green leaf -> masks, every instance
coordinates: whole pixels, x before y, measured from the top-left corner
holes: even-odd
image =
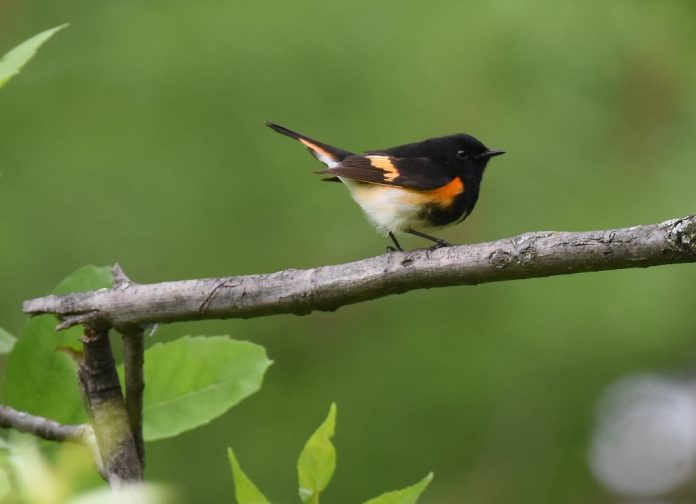
[[[263,347],[249,342],[233,340],[226,336],[202,337],[185,336],[174,341],[156,344],[146,350],[144,373],[146,386],[144,394],[144,438],[148,441],[171,437],[211,421],[259,389],[265,372],[271,363]],[[118,372],[123,376],[123,370],[121,365]]]
[[[69,25],[65,24],[60,26],[47,30],[38,34],[22,43],[11,50],[0,59],[0,87],[7,83],[14,75],[18,74],[20,70],[36,53],[39,47],[55,33]]]
[[[72,274],[57,285],[52,293],[56,295],[61,295],[74,292],[80,292],[112,287],[113,280],[110,266],[104,266],[100,267],[92,265],[88,265],[78,269]]]
[[[16,342],[16,338],[12,335],[0,327],[0,354],[6,354],[10,353]]]
[[[29,319],[20,335],[13,350],[8,356],[4,384],[3,383],[4,400],[7,404],[19,410],[46,417],[65,423],[76,423],[84,421],[86,417],[79,391],[76,375],[76,365],[73,358],[63,350],[66,346],[78,347],[81,328],[77,327],[59,333],[54,330],[58,320],[49,314]],[[103,288],[111,285],[111,276],[109,267],[86,266],[78,270],[63,281],[52,293],[56,294],[82,290]]]
[[[235,487],[235,496],[238,504],[270,504],[270,502],[260,491],[242,470],[236,457],[232,449],[228,447],[228,457],[231,465]]]
[[[433,474],[431,471],[427,476],[417,483],[404,489],[385,493],[364,503],[365,504],[416,504],[421,494],[433,479]]]
[[[332,477],[336,464],[336,451],[330,440],[334,436],[336,416],[336,404],[332,403],[327,417],[309,439],[299,457],[297,466],[299,483],[299,494],[303,503],[318,504],[320,493],[326,488]]]

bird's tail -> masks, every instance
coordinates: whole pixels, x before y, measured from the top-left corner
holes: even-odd
[[[266,125],[275,131],[298,141],[305,145],[311,154],[329,167],[335,166],[347,157],[353,155],[351,152],[317,141],[274,123],[266,122]]]

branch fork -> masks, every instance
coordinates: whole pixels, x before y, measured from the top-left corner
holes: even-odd
[[[52,420],[22,412],[0,405],[0,427],[10,428],[29,433],[46,440],[75,442],[88,446],[92,451],[98,470],[114,489],[121,489],[125,484],[142,482],[145,457],[142,429],[144,344],[142,328],[132,324],[125,324],[117,328],[123,337],[126,393],[124,401],[109,338],[109,330],[112,326],[95,322],[89,312],[83,312],[72,317],[67,325],[65,320],[58,326],[59,330],[80,323],[86,325],[82,339],[83,351],[77,372],[84,403],[90,419],[90,424],[76,425],[63,425]],[[112,270],[115,290],[126,289],[133,285],[117,263]]]
[[[86,443],[96,438],[102,473],[113,487],[142,480],[145,454],[142,432],[143,360],[143,327],[154,324],[205,319],[246,318],[289,313],[304,315],[316,310],[332,311],[342,306],[417,289],[482,283],[587,272],[696,262],[696,214],[656,224],[589,232],[534,232],[492,242],[407,252],[391,252],[384,255],[350,263],[304,270],[290,269],[274,273],[150,284],[138,284],[131,281],[117,263],[113,269],[113,288],[27,300],[22,307],[29,315],[54,314],[61,320],[58,329],[84,324],[84,358],[79,366],[78,375],[92,425],[69,426],[0,406],[0,426],[32,433],[45,439]],[[117,329],[123,336],[126,392],[124,398],[117,375],[108,335],[109,329]]]

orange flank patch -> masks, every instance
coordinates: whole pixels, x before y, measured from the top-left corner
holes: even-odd
[[[445,208],[452,204],[454,198],[464,192],[465,187],[462,181],[459,177],[455,177],[451,182],[441,187],[431,190],[421,190],[405,188],[400,188],[408,195],[404,201],[414,205],[436,205]]]
[[[455,177],[451,182],[441,187],[428,191],[424,191],[424,193],[428,194],[434,199],[438,200],[438,203],[443,204],[449,204],[450,201],[464,191],[465,187],[460,177]]]
[[[324,156],[330,159],[333,159],[333,157],[330,153],[316,145],[302,138],[298,138],[299,141],[307,147],[323,156]]]
[[[370,161],[371,165],[376,168],[380,169],[384,171],[384,180],[387,182],[393,182],[399,175],[399,171],[393,164],[388,156],[366,156]]]

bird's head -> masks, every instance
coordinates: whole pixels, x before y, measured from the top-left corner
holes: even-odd
[[[491,158],[505,153],[505,151],[498,149],[489,149],[481,142],[472,136],[464,133],[453,135],[435,140],[440,144],[437,147],[444,157],[444,162],[449,166],[455,167],[460,174],[466,179],[473,177],[480,179],[488,163]]]

